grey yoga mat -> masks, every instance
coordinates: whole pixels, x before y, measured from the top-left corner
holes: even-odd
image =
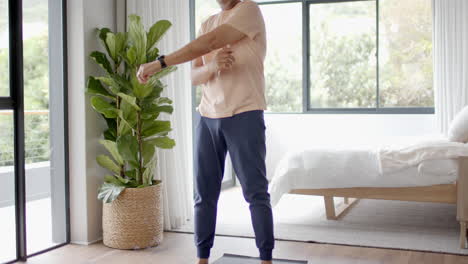
[[[225,253],[220,259],[216,260],[213,264],[258,264],[260,263],[260,259],[255,257],[244,256],[240,255],[230,254]],[[277,259],[273,259],[273,264],[307,264],[308,262],[309,261],[299,260],[295,260]]]

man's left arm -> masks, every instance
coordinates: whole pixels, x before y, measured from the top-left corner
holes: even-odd
[[[202,35],[180,49],[170,54],[165,56],[165,62],[168,66],[175,65],[190,61],[206,54],[210,52],[224,47],[230,44],[233,44],[246,37],[254,39],[261,30],[263,23],[263,18],[260,10],[257,4],[251,1],[247,1],[242,4],[224,23],[210,32]],[[141,66],[137,74],[139,81],[143,83],[147,82],[151,75],[161,70],[161,65],[159,61],[154,61]]]
[[[165,56],[165,63],[169,66],[180,64],[186,62],[191,61],[212,51],[226,46],[230,44],[233,44],[245,37],[247,37],[247,35],[228,24],[223,24],[212,31],[200,36],[180,49],[172,53]],[[141,65],[137,75],[138,79],[141,83],[146,83],[151,76],[161,70],[161,63],[157,60],[152,62]]]

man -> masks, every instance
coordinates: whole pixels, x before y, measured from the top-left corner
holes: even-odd
[[[140,82],[146,83],[151,75],[159,71],[165,66],[174,65],[193,60],[192,67],[192,85],[205,84],[199,109],[200,119],[196,127],[195,174],[194,184],[195,190],[194,205],[195,243],[200,264],[207,264],[214,239],[216,222],[217,204],[220,193],[226,154],[229,150],[234,169],[242,187],[243,195],[249,206],[254,230],[262,264],[270,264],[272,259],[272,251],[274,247],[273,220],[265,164],[266,149],[265,144],[265,128],[263,112],[266,108],[264,92],[264,80],[263,65],[266,53],[266,37],[264,21],[260,10],[256,3],[250,0],[217,0],[222,10],[204,21],[199,32],[199,37],[182,48],[166,56],[161,56],[154,62],[142,65],[139,70],[137,76]]]

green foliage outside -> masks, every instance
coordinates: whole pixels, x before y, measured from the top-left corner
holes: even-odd
[[[29,25],[34,24],[37,30],[37,25],[42,25],[40,32],[33,32],[34,36],[26,38],[23,43],[24,67],[24,87],[25,127],[25,158],[26,164],[50,160],[50,141],[49,116],[47,111],[49,107],[49,95],[48,34],[47,30],[48,18],[48,0],[29,0],[23,2],[23,22],[26,32]],[[3,111],[0,115],[0,167],[14,165],[13,133],[13,115],[12,111]],[[8,54],[7,43],[2,43],[0,50],[0,96],[5,96],[9,95],[9,83]],[[6,0],[0,0],[0,34],[7,34],[8,26],[8,5]],[[30,110],[39,111],[33,114]]]
[[[376,64],[375,59],[376,47],[375,24],[375,2],[349,2],[351,3],[311,5],[309,13],[313,14],[310,25],[310,65],[311,69],[310,88],[310,107],[315,108],[347,108],[358,107],[363,108],[376,106]],[[345,26],[356,21],[360,22],[351,31]]]
[[[404,107],[434,107],[433,82],[433,59],[432,52],[433,48],[432,39],[432,9],[430,0],[413,0],[409,1],[399,0],[381,0],[381,18],[380,29],[382,32],[380,45],[382,46],[381,50],[387,50],[388,58],[383,58],[380,67],[380,87],[381,93],[380,102],[383,107],[393,107],[397,106]]]
[[[98,36],[106,52],[94,51],[89,56],[103,69],[104,75],[100,76],[89,76],[86,92],[90,95],[91,106],[100,114],[107,124],[107,129],[103,132],[104,139],[99,141],[107,150],[110,155],[97,155],[97,163],[108,170],[112,174],[104,176],[104,182],[98,193],[98,198],[106,203],[111,202],[126,188],[141,188],[160,183],[153,180],[153,174],[156,164],[156,148],[169,149],[175,147],[175,141],[169,137],[168,133],[172,130],[170,121],[159,120],[162,113],[172,114],[173,110],[172,99],[160,96],[165,86],[160,79],[176,70],[173,66],[166,68],[152,76],[147,84],[140,84],[137,79],[136,72],[141,64],[154,61],[159,55],[157,44],[172,25],[168,20],[159,20],[146,31],[139,16],[129,15],[128,32],[113,33],[107,28],[98,29]]]
[[[24,41],[24,76],[25,108],[26,112],[25,117],[25,155],[27,164],[32,163],[46,161],[50,160],[49,123],[49,117],[47,112],[49,99],[49,82],[48,59],[48,37],[46,31],[44,34],[28,39]],[[12,112],[4,112],[0,117],[0,167],[5,166],[13,166],[14,162],[13,141],[13,116]],[[0,94],[9,94],[8,49],[0,49]],[[27,110],[46,110],[40,114],[29,114]]]
[[[311,20],[317,17],[316,9],[326,9],[327,16],[316,24],[311,24],[310,58],[311,64],[310,102],[313,108],[334,107],[376,107],[377,74],[375,22],[375,2],[357,2],[311,5]],[[379,37],[379,83],[380,107],[434,107],[433,93],[432,36],[432,15],[430,0],[380,0]],[[279,43],[268,43],[269,52],[265,62],[266,96],[269,110],[273,112],[302,112],[302,77],[297,79],[297,73],[283,67],[278,62],[284,65],[302,64],[302,48],[293,35],[286,35],[282,44],[284,48],[278,48]],[[332,31],[330,24],[334,21],[347,19],[351,22],[357,18],[367,18],[373,21],[373,31],[337,36]],[[202,21],[210,15],[220,11],[215,1],[196,1],[196,18],[197,32]],[[267,8],[284,8],[290,4],[276,4],[274,5],[261,5],[267,28],[275,18],[275,13],[269,13]],[[285,19],[289,21],[295,16],[302,16],[301,12],[287,14]],[[201,87],[197,87],[197,105],[201,96]],[[269,30],[274,33],[275,29]]]

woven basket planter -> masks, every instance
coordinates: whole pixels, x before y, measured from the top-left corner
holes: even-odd
[[[109,247],[120,249],[137,249],[150,247],[158,245],[163,241],[163,222],[162,199],[162,181],[155,185],[142,188],[126,188],[112,203],[103,203],[103,244]]]

